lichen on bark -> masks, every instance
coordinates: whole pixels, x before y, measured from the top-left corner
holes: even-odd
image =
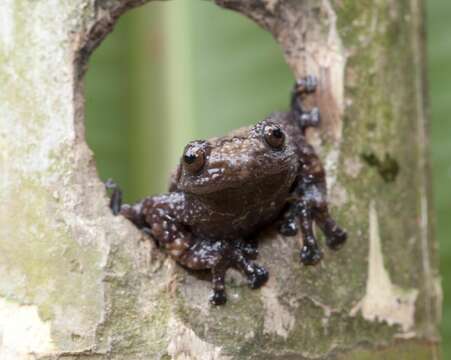
[[[267,287],[251,292],[237,274],[229,274],[229,305],[215,309],[206,304],[209,283],[185,271],[156,250],[148,240],[123,219],[113,217],[108,209],[105,191],[96,174],[93,157],[84,140],[84,108],[82,76],[90,54],[113,27],[118,17],[128,9],[146,2],[139,0],[81,0],[47,1],[5,0],[0,5],[4,20],[0,26],[0,81],[8,91],[0,93],[0,166],[2,177],[0,184],[0,270],[4,275],[0,281],[0,316],[25,316],[26,321],[45,338],[38,347],[29,334],[20,346],[4,334],[0,355],[7,358],[126,359],[152,358],[169,359],[321,359],[332,358],[373,359],[382,354],[388,358],[437,358],[437,327],[440,302],[434,242],[431,235],[424,107],[422,16],[420,0],[343,1],[323,0],[215,0],[221,6],[242,12],[274,35],[296,77],[312,73],[320,78],[320,90],[316,99],[324,116],[321,128],[308,134],[326,164],[333,211],[349,233],[349,242],[339,253],[326,252],[324,261],[313,269],[300,266],[296,250],[301,239],[283,238],[270,231],[262,235],[260,260],[272,274]],[[358,304],[368,304],[369,274],[391,286],[379,290],[390,299],[368,310]],[[399,167],[392,181],[385,181],[376,168],[363,160],[366,153],[378,159],[391,158]],[[406,311],[408,316],[387,316],[386,311]],[[0,323],[0,335],[8,327]]]

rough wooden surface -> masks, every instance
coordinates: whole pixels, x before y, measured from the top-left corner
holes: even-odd
[[[228,285],[230,301],[226,307],[212,308],[206,302],[211,284],[188,273],[161,254],[125,220],[111,216],[104,190],[97,176],[92,155],[84,140],[82,75],[90,54],[124,11],[145,1],[107,0],[2,0],[0,4],[0,175],[0,359],[381,359],[439,359],[437,325],[440,315],[440,288],[434,244],[431,232],[424,78],[422,1],[418,0],[345,1],[333,0],[216,0],[219,5],[242,12],[275,35],[295,76],[314,73],[320,77],[320,91],[317,98],[323,115],[323,126],[308,135],[322,155],[327,168],[333,212],[350,233],[347,245],[337,253],[326,251],[324,260],[318,267],[306,268],[299,264],[297,253],[299,239],[285,239],[270,232],[263,235],[260,262],[269,268],[271,280],[259,291],[249,290],[237,274],[230,274]]]

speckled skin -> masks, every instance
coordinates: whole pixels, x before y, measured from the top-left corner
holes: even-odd
[[[316,90],[316,80],[312,77],[307,77],[297,82],[293,92],[290,112],[275,113],[253,126],[239,129],[224,137],[189,143],[176,170],[171,179],[170,193],[149,197],[134,205],[121,205],[121,191],[111,182],[106,185],[113,190],[111,205],[114,213],[120,213],[153,238],[159,247],[181,264],[191,269],[210,269],[212,273],[213,291],[210,301],[217,306],[226,302],[224,279],[227,269],[234,266],[247,277],[251,288],[258,288],[266,282],[268,275],[266,270],[252,261],[257,255],[256,235],[262,227],[276,222],[282,235],[293,236],[301,229],[304,240],[300,255],[301,261],[306,265],[316,264],[322,257],[312,230],[314,220],[326,236],[328,246],[334,250],[346,241],[346,234],[328,214],[325,173],[321,163],[313,148],[305,140],[305,128],[319,124],[319,113],[317,107],[305,112],[303,104],[308,96]]]

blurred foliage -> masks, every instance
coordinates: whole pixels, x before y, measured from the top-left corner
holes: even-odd
[[[129,13],[120,20],[114,32],[93,55],[86,82],[87,139],[96,156],[99,175],[104,180],[111,176],[124,188],[126,201],[134,201],[149,194],[165,191],[169,171],[176,164],[184,146],[190,140],[223,134],[236,127],[253,123],[275,110],[285,110],[288,104],[288,93],[293,80],[280,51],[271,36],[247,19],[232,12],[222,10],[207,2],[178,0],[165,3],[154,3]],[[447,0],[427,0],[429,73],[432,108],[432,160],[434,176],[434,193],[437,216],[437,237],[440,242],[441,267],[445,299],[443,325],[444,358],[451,357],[451,244],[447,239],[451,234],[451,200],[446,188],[451,181],[451,123],[449,119],[451,84],[451,27],[449,19],[451,14],[451,1]]]

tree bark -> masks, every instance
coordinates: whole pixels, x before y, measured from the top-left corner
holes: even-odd
[[[108,0],[51,1],[3,0],[0,5],[0,120],[0,200],[0,359],[429,359],[440,359],[437,327],[440,318],[441,296],[435,245],[432,234],[429,171],[427,157],[427,131],[422,0],[341,1],[337,0],[217,0],[218,5],[242,12],[274,35],[296,77],[313,73],[321,79],[317,99],[322,115],[322,127],[308,134],[326,164],[333,212],[349,233],[348,244],[337,253],[326,251],[324,261],[316,267],[302,267],[298,260],[299,238],[283,238],[268,230],[262,237],[260,260],[272,274],[268,284],[258,291],[248,290],[240,276],[232,272],[228,278],[229,304],[214,309],[206,303],[211,284],[178,266],[163,255],[127,221],[111,214],[103,185],[97,177],[93,157],[84,140],[84,107],[82,79],[89,55],[112,28],[116,20],[126,10],[146,1]]]

